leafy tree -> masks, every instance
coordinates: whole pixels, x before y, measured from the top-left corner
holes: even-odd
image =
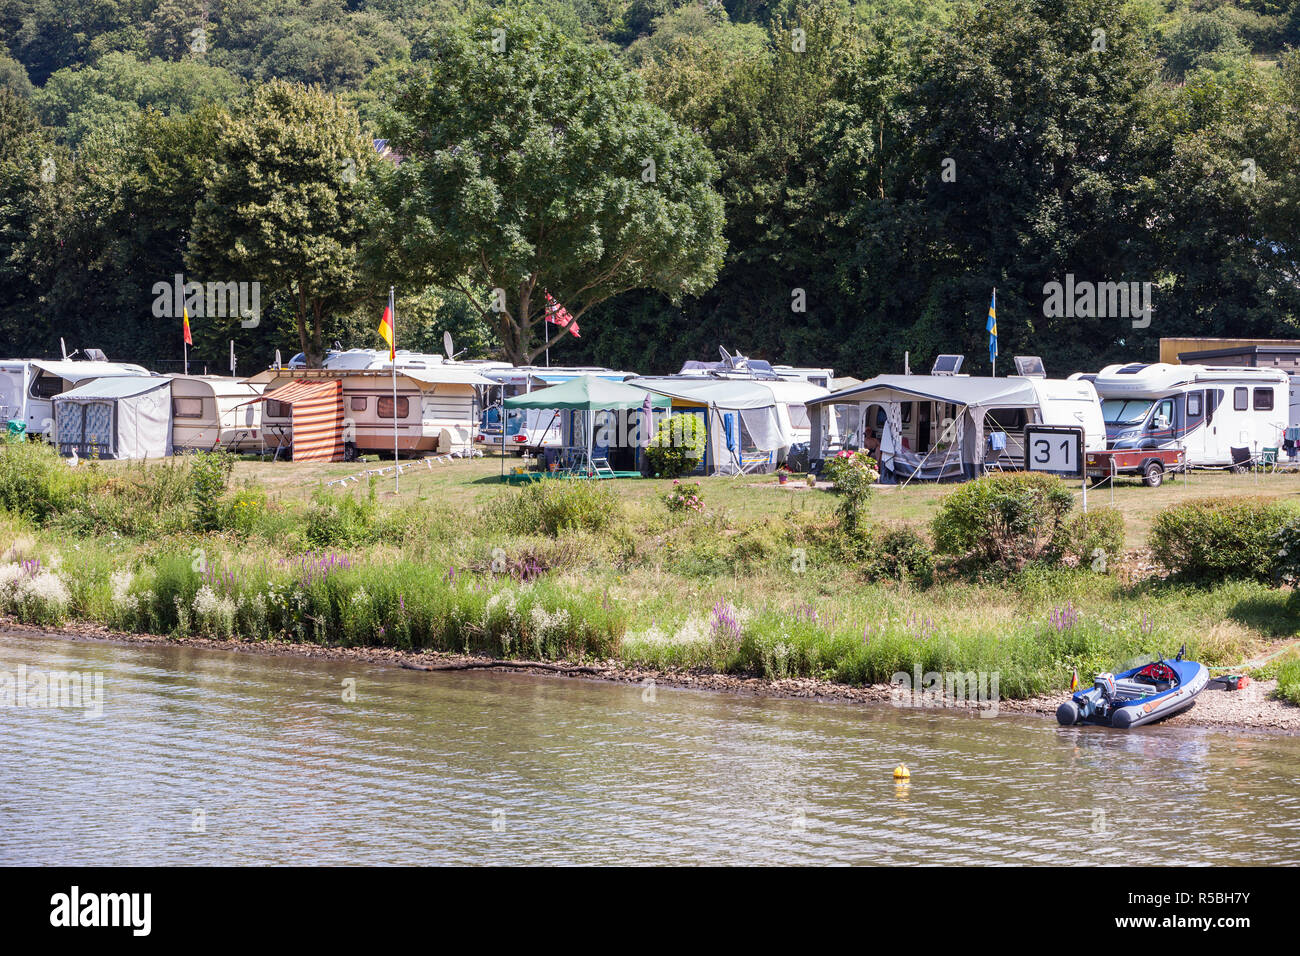
[[[310,365],[319,366],[324,354],[324,338],[331,324],[367,292],[357,250],[365,227],[366,182],[372,168],[373,148],[361,135],[356,116],[330,93],[276,80],[256,90],[239,114],[222,117],[217,132],[213,167],[196,210],[187,261],[192,272],[208,281],[260,281],[268,291],[290,295],[300,346]]]
[[[235,100],[242,84],[225,70],[194,59],[175,62],[164,60],[142,60],[131,54],[111,53],[100,58],[96,65],[60,70],[50,76],[45,85],[34,97],[34,103],[46,124],[63,130],[67,141],[76,145],[93,129],[130,120],[139,109],[151,109],[167,115],[193,113],[206,104],[227,105]]]
[[[544,324],[544,291],[548,291],[579,320],[596,304],[631,289],[650,287],[674,297],[700,292],[713,282],[722,254],[722,201],[711,186],[718,169],[701,141],[644,99],[639,85],[610,55],[561,35],[544,19],[489,12],[468,25],[433,34],[397,96],[388,126],[390,142],[403,161],[380,181],[381,232],[392,249],[387,265],[411,282],[457,289],[493,321],[507,358],[527,364],[568,333]],[[493,29],[504,30],[505,50],[493,51]],[[484,299],[477,289],[502,290]]]

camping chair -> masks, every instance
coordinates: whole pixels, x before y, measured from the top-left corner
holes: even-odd
[[[1276,471],[1279,454],[1279,447],[1267,447],[1262,449],[1258,462],[1259,466],[1265,471]]]
[[[1231,469],[1235,471],[1239,471],[1243,470],[1251,465],[1253,458],[1249,449],[1245,447],[1230,447],[1230,453],[1232,461]]]
[[[1007,433],[1000,431],[989,432],[987,439],[987,445],[989,454],[984,458],[983,469],[986,474],[992,471],[1003,471],[1001,460],[1002,454],[1007,450]]]

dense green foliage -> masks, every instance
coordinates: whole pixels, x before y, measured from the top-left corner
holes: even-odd
[[[190,268],[205,282],[233,276],[265,284],[260,325],[195,321],[193,361],[223,370],[229,339],[255,368],[273,352],[377,344],[373,331],[387,285],[397,284],[404,346],[431,350],[447,328],[475,354],[535,357],[549,331],[555,360],[662,372],[727,345],[753,355],[862,375],[899,370],[905,349],[919,368],[939,351],[967,353],[970,371],[985,370],[983,316],[996,285],[1002,353],[1041,353],[1053,375],[1156,354],[1161,335],[1295,336],[1300,314],[1293,250],[1300,240],[1300,3],[1289,0],[788,0],[633,0],[498,2],[359,0],[0,0],[0,352],[55,354],[59,338],[159,367],[180,359],[178,325],[151,314],[152,286]],[[1153,318],[1047,316],[1044,286],[1071,274],[1081,281],[1152,282]],[[580,340],[541,322],[544,289],[583,319]],[[388,139],[393,162],[361,162],[372,139]],[[492,28],[505,28],[506,53],[492,53]],[[273,107],[270,80],[287,84]]]
[[[996,570],[1005,571],[1018,570],[1028,563],[1052,556],[1060,539],[1061,530],[1073,505],[1073,496],[1058,478],[1036,473],[1007,473],[989,475],[967,483],[944,498],[932,522],[936,550],[975,571]]]
[[[1294,510],[1281,502],[1252,499],[1209,498],[1172,506],[1157,515],[1151,526],[1149,541],[1155,559],[1169,571],[1189,580],[1215,582],[1234,577],[1267,581],[1273,578],[1279,550],[1278,535],[1294,514]]]
[[[692,473],[705,456],[706,432],[702,417],[688,412],[669,416],[662,421],[650,439],[646,452],[646,457],[653,475],[663,477],[676,477]]]

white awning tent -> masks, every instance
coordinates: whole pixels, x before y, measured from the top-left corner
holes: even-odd
[[[736,474],[746,470],[746,451],[770,453],[789,446],[792,440],[782,427],[776,408],[777,400],[772,390],[762,383],[749,380],[669,378],[634,378],[627,383],[672,399],[675,413],[695,407],[702,409],[705,417],[707,445],[706,470],[721,474]]]
[[[807,403],[813,413],[813,458],[825,457],[821,410],[834,405],[856,405],[864,410],[873,403],[885,409],[887,425],[881,437],[880,457],[882,466],[900,475],[934,479],[978,472],[985,458],[984,419],[986,411],[1002,408],[1039,408],[1039,397],[1030,380],[1020,377],[990,378],[959,376],[881,375],[859,385],[849,387]],[[902,438],[902,404],[906,402],[932,402],[957,406],[953,421],[942,430],[940,442],[923,456],[903,448]]]
[[[116,363],[93,360],[32,360],[32,367],[62,379],[72,385],[91,379],[118,377],[147,377],[151,374],[142,366],[129,363]]]
[[[169,456],[172,452],[172,424],[171,379],[156,377],[127,377],[123,378],[100,378],[54,397],[55,434],[60,453],[109,459],[134,459]]]

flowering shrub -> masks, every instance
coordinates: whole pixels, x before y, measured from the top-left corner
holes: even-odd
[[[61,623],[67,611],[70,600],[68,589],[58,575],[42,566],[39,558],[0,566],[0,606],[23,622],[38,624],[54,624]]]
[[[874,459],[866,452],[843,450],[834,457],[827,460],[823,469],[823,475],[834,484],[841,497],[838,510],[846,530],[856,530],[863,518],[872,492],[872,487],[880,476]]]
[[[679,480],[674,480],[673,487],[663,498],[670,512],[702,512],[704,507],[701,492],[701,485],[697,482],[682,484]]]

